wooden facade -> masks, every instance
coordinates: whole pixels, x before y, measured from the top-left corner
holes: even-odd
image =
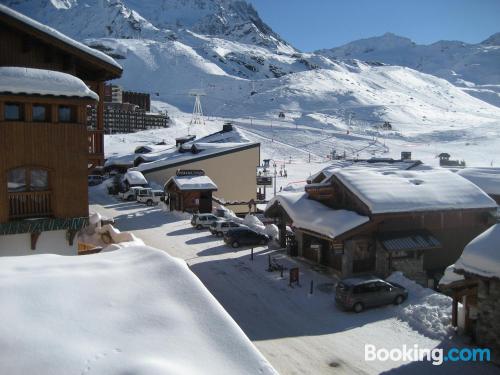
[[[12,220],[39,217],[67,218],[88,216],[87,177],[87,157],[88,153],[87,134],[85,123],[85,106],[94,102],[88,99],[76,99],[18,95],[0,95],[0,147],[2,154],[0,161],[0,223],[5,223]],[[48,175],[48,187],[44,190],[8,192],[8,172],[20,168],[28,171],[34,169],[46,171]],[[6,103],[18,103],[23,107],[22,121],[8,121],[4,119],[4,105]],[[44,105],[48,112],[48,120],[44,122],[35,122],[32,118],[32,104]],[[72,122],[59,122],[57,109],[60,105],[73,107],[74,117]],[[29,180],[25,183],[29,186]]]
[[[97,105],[97,123],[95,128],[89,129],[87,134],[88,150],[88,161],[89,167],[100,166],[104,164],[104,120],[103,116],[104,90],[104,81],[121,77],[122,70],[118,67],[77,47],[72,43],[66,42],[52,34],[41,30],[9,14],[0,11],[0,66],[26,67],[59,71],[73,75],[84,81],[91,89],[98,94],[100,99]]]

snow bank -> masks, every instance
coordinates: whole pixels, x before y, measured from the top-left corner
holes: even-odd
[[[401,272],[395,272],[386,279],[401,285],[407,289],[409,293],[408,302],[401,306],[398,312],[398,318],[408,323],[414,329],[420,333],[431,338],[438,339],[443,339],[452,333],[451,320],[451,311],[452,299],[446,295],[436,292],[429,288],[425,288],[411,280],[407,279]]]
[[[0,67],[0,93],[37,95],[45,95],[69,97],[86,98],[98,101],[99,99],[98,95],[89,89],[83,81],[72,75],[56,71],[21,67]]]
[[[314,200],[308,199],[306,193],[281,193],[269,201],[267,206],[266,211],[277,202],[283,207],[292,220],[295,227],[308,230],[334,238],[369,221],[369,217],[361,216],[354,212],[345,210],[334,210],[327,206]]]
[[[183,262],[159,250],[144,246],[135,246],[110,252],[78,257],[67,257],[55,255],[37,255],[22,257],[7,257],[0,259],[0,302],[2,306],[0,317],[5,324],[0,325],[0,372],[11,375],[24,374],[150,374],[269,374],[276,373],[228,314]]]
[[[462,177],[448,170],[440,169],[416,170],[398,170],[391,167],[385,168],[370,168],[353,166],[337,170],[334,175],[364,202],[370,209],[372,213],[402,212],[417,211],[429,211],[447,209],[494,208],[498,205],[484,192],[474,184]]]
[[[496,224],[481,234],[469,243],[465,248],[461,256],[455,264],[455,269],[486,277],[493,277],[500,278],[500,224]]]

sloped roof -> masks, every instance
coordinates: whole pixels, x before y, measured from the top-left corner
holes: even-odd
[[[369,208],[373,214],[386,213],[462,209],[496,208],[497,204],[485,192],[469,181],[453,172],[443,169],[424,169],[400,170],[390,167],[370,168],[355,165],[339,169],[334,172],[335,176]]]
[[[307,194],[303,192],[297,193],[282,193],[271,199],[268,204],[265,212],[268,212],[271,208],[277,204],[281,205],[293,222],[293,225],[298,228],[307,230],[332,238],[334,238],[369,221],[368,217],[359,215],[355,212],[346,210],[334,210],[327,206],[314,200],[307,198]]]
[[[68,48],[76,50],[86,55],[92,59],[100,62],[109,67],[110,70],[114,72],[114,78],[118,78],[123,70],[121,66],[111,57],[102,52],[87,46],[46,25],[39,22],[16,11],[4,5],[0,4],[0,16],[8,17],[13,21],[29,27],[43,34],[47,38],[61,43]]]

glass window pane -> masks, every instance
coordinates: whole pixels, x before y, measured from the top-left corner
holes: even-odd
[[[21,104],[11,103],[6,103],[4,107],[4,116],[5,120],[22,120],[22,106]]]
[[[26,191],[26,170],[23,168],[18,168],[9,171],[7,181],[8,179],[7,185],[8,183],[8,190],[9,192],[13,192]]]
[[[48,172],[45,170],[38,169],[34,169],[32,170],[31,171],[30,178],[31,190],[34,191],[48,190]]]
[[[72,107],[64,106],[60,106],[59,109],[58,114],[59,112],[59,122],[73,122],[73,117],[74,119],[73,113],[73,109]]]
[[[40,122],[45,122],[48,120],[47,111],[47,107],[43,105],[33,105],[32,110],[33,121]]]

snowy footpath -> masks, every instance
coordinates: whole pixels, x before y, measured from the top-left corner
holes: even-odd
[[[388,306],[370,310],[357,314],[340,311],[334,304],[334,279],[318,267],[311,266],[287,257],[283,253],[260,247],[254,249],[254,259],[251,261],[250,249],[232,249],[206,230],[200,231],[193,229],[186,217],[180,214],[165,212],[159,207],[147,207],[134,202],[121,202],[107,195],[102,186],[90,189],[91,210],[116,219],[116,227],[123,231],[131,231],[149,245],[165,251],[174,256],[185,260],[189,267],[222,305],[277,371],[283,374],[321,374],[342,373],[346,374],[415,373],[427,372],[447,375],[453,371],[460,374],[471,374],[478,370],[485,374],[499,374],[499,368],[484,364],[446,362],[439,367],[427,362],[364,361],[365,343],[388,349],[417,345],[421,348],[447,348],[464,345],[449,328],[449,306],[446,302],[446,297],[414,285],[408,285],[410,292],[409,300],[399,306]],[[282,278],[279,272],[266,272],[269,256],[288,269],[297,265],[300,269],[300,286],[288,287],[287,270]],[[314,293],[309,294],[311,280],[314,284]],[[396,273],[397,282],[403,279]]]

